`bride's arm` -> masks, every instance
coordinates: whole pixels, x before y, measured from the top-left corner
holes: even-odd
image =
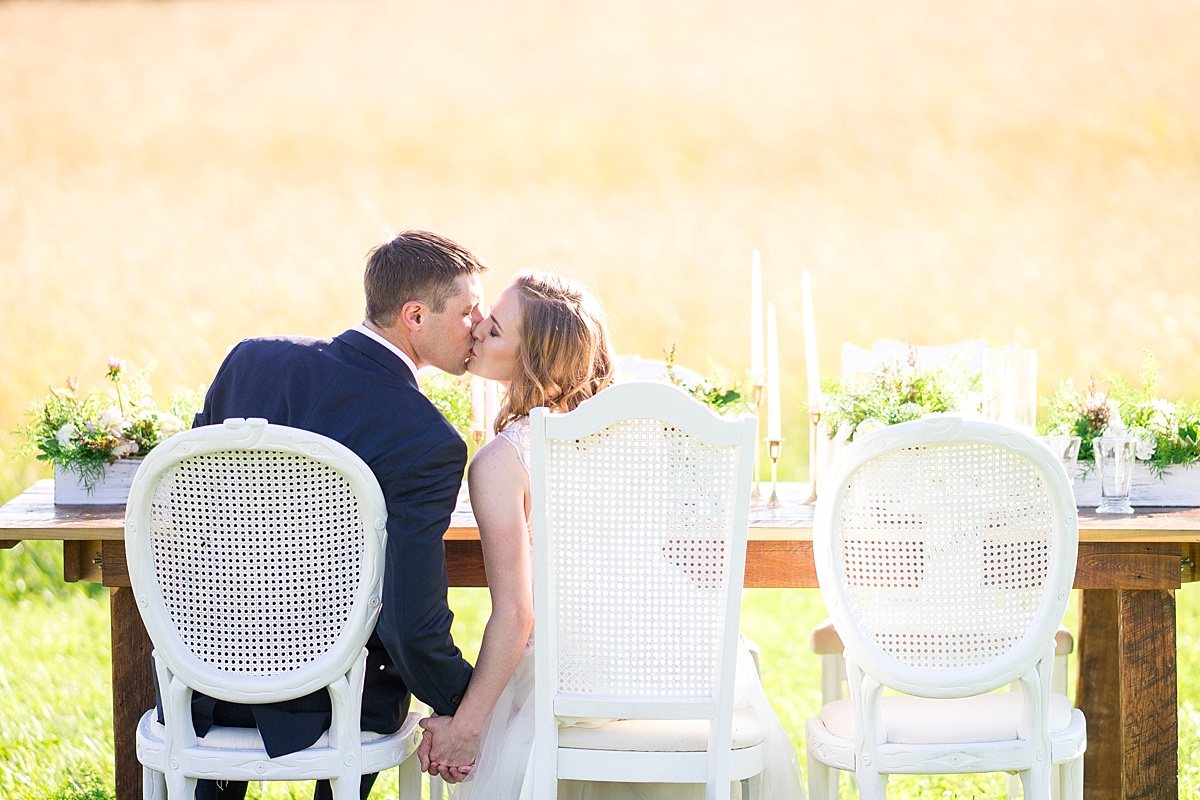
[[[516,451],[508,442],[496,438],[476,454],[468,469],[468,485],[472,507],[479,530],[492,609],[484,633],[476,665],[462,701],[453,717],[431,720],[427,727],[434,732],[430,760],[436,764],[458,766],[471,763],[478,752],[483,725],[514,671],[526,644],[533,622],[531,556],[526,506],[529,489],[529,479]]]

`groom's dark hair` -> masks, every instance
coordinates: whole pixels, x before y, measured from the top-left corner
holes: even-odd
[[[427,231],[409,230],[374,248],[368,254],[364,282],[367,320],[381,327],[392,327],[405,303],[415,300],[424,302],[434,314],[444,311],[447,301],[458,292],[457,279],[463,276],[486,272],[489,268],[469,250],[446,238]]]

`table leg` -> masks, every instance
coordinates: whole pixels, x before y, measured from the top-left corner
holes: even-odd
[[[1175,596],[1172,590],[1118,590],[1118,624],[1122,694],[1124,779],[1122,795],[1126,798],[1178,798],[1178,733]]]
[[[1178,739],[1174,593],[1169,590],[1085,590],[1081,595],[1077,703],[1084,713],[1088,730],[1088,745],[1085,757],[1085,799],[1090,800],[1117,798],[1178,798]]]
[[[136,755],[136,728],[141,715],[155,703],[151,672],[151,642],[145,630],[131,588],[117,587],[110,590],[110,613],[112,648],[113,719],[115,762],[116,800],[142,800],[142,771]]]
[[[1122,783],[1121,732],[1121,698],[1117,635],[1117,590],[1084,590],[1080,594],[1076,705],[1084,712],[1087,729],[1087,746],[1084,762],[1084,800],[1116,800]]]

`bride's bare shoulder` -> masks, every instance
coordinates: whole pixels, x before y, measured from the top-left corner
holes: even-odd
[[[471,460],[468,469],[468,477],[493,478],[503,477],[507,473],[521,473],[523,466],[521,456],[512,443],[502,437],[496,437],[482,447]],[[508,477],[516,477],[515,474]]]

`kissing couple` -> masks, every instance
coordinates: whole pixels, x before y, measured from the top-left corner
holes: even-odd
[[[602,309],[585,287],[554,273],[519,273],[485,312],[480,277],[489,267],[464,247],[432,232],[406,231],[369,252],[364,276],[365,320],[334,338],[269,337],[244,340],[229,352],[212,382],[194,425],[219,424],[228,417],[253,417],[322,434],[345,444],[366,462],[381,485],[388,511],[383,607],[368,643],[361,718],[362,729],[386,734],[400,730],[413,695],[431,708],[419,754],[422,768],[450,782],[452,798],[486,800],[520,797],[533,740],[533,586],[530,532],[530,448],[528,413],[538,406],[565,413],[611,384],[615,364]],[[471,503],[479,529],[492,610],[474,668],[452,640],[443,539],[466,467],[467,447],[461,436],[420,391],[415,373],[428,365],[457,376],[467,372],[499,382],[507,389],[494,425],[497,436],[476,453],[468,472]],[[328,694],[322,690],[284,703],[240,706],[195,693],[192,702],[193,725],[200,736],[216,725],[258,727],[269,755],[275,757],[311,747],[332,722]],[[738,658],[738,702],[755,705],[768,732],[768,767],[759,796],[767,800],[802,798],[795,751],[767,702],[746,648]],[[616,784],[561,781],[560,798],[703,798],[703,786],[672,784]],[[198,800],[241,800],[247,790],[244,782],[199,781]],[[328,782],[317,782],[315,800],[332,799]],[[375,775],[363,776],[359,795],[368,797]],[[604,720],[579,720],[577,725],[603,725]]]

